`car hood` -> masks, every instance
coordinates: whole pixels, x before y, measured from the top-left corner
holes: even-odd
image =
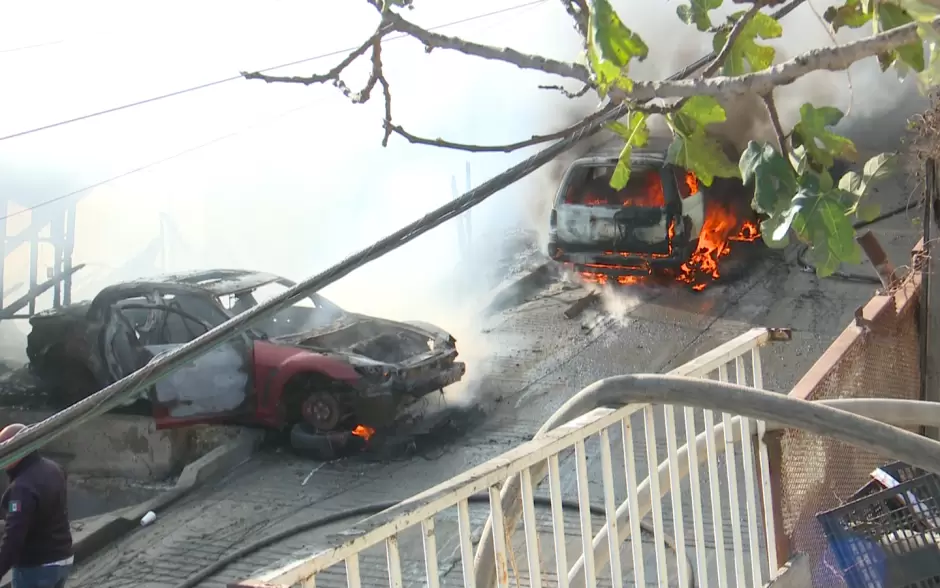
[[[359,314],[347,313],[337,321],[326,326],[296,334],[272,338],[271,342],[322,352],[341,355],[351,358],[361,358],[364,363],[377,363],[397,364],[419,355],[434,351],[448,352],[454,349],[455,340],[449,333],[433,325],[417,322],[400,322]]]

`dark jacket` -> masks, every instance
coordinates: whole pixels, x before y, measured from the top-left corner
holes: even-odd
[[[67,489],[65,472],[54,462],[35,453],[25,457],[15,466],[7,471],[11,483],[0,500],[0,507],[5,515],[6,526],[0,549],[0,578],[12,568],[35,567],[69,558],[72,554],[72,540],[67,507]]]

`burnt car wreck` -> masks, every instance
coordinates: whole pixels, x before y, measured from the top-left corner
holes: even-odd
[[[590,282],[632,284],[645,277],[667,278],[692,285],[694,290],[701,290],[710,280],[719,278],[718,261],[730,251],[729,242],[753,242],[759,238],[759,217],[750,207],[751,194],[737,178],[715,178],[709,187],[704,186],[693,172],[668,162],[667,141],[659,139],[631,152],[631,174],[624,187],[616,191],[611,185],[623,143],[602,146],[593,153],[572,162],[565,172],[555,196],[549,220],[548,256]]]
[[[159,428],[222,422],[290,431],[293,444],[302,449],[328,448],[370,441],[371,436],[393,430],[403,410],[425,396],[463,379],[466,364],[458,361],[455,338],[434,325],[418,322],[399,322],[348,312],[319,294],[313,294],[235,337],[167,377],[129,403],[124,410],[149,410]],[[30,370],[51,389],[61,405],[72,404],[144,366],[156,356],[183,344],[295,283],[273,274],[235,270],[211,270],[140,280],[106,287],[92,300],[32,316],[27,348]]]

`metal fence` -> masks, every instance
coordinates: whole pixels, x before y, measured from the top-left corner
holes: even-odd
[[[884,295],[876,295],[857,313],[855,322],[842,333],[791,391],[790,396],[807,400],[824,400],[842,398],[879,398],[921,400],[920,345],[918,331],[918,299],[921,289],[921,274],[916,269]],[[771,452],[773,493],[778,499],[776,549],[780,566],[794,553],[804,553],[808,556],[815,586],[845,586],[844,582],[829,552],[825,535],[815,516],[819,512],[837,507],[869,480],[870,471],[886,462],[884,456],[824,437],[798,430],[789,429],[773,433],[766,441]]]
[[[755,433],[759,439],[765,423],[710,411],[636,404],[613,410],[600,408],[555,428],[510,451],[358,525],[348,537],[323,546],[316,555],[300,554],[277,569],[263,571],[230,586],[290,587],[294,585],[399,586],[479,586],[493,573],[497,586],[642,586],[650,582],[663,586],[701,586],[761,585],[777,567],[772,511],[770,456],[765,446],[752,444]],[[760,347],[774,339],[789,338],[786,331],[754,329],[670,373],[762,387]],[[492,557],[474,557],[474,543],[481,543],[479,530],[488,519],[498,531],[491,537]],[[516,531],[513,509],[503,508],[512,477],[519,481],[515,495],[521,504],[522,528]],[[538,486],[547,471],[547,485]]]

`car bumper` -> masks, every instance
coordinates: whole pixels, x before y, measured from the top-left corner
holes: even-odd
[[[654,254],[628,253],[568,251],[557,245],[550,249],[552,259],[569,267],[578,273],[587,272],[607,275],[612,277],[631,276],[645,276],[653,274],[656,270],[677,269],[688,261],[694,251],[694,245],[690,243],[684,246],[674,245],[670,254]]]
[[[448,367],[431,370],[419,371],[415,373],[410,372],[396,383],[396,388],[402,392],[412,396],[419,397],[453,384],[461,380],[466,372],[466,364],[462,362],[453,362]]]
[[[443,366],[435,365],[415,366],[397,374],[387,381],[380,383],[370,383],[362,380],[358,384],[359,392],[353,402],[353,409],[363,423],[378,429],[391,425],[398,419],[403,407],[430,393],[438,391],[461,380],[466,372],[466,363],[452,361]]]

